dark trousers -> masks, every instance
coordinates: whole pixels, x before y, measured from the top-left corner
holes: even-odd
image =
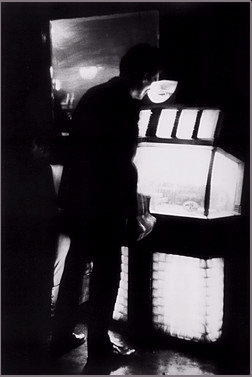
[[[93,268],[90,278],[88,310],[88,352],[89,358],[95,357],[103,352],[106,348],[110,346],[108,335],[108,331],[113,312],[119,286],[121,266],[121,242],[126,220],[119,214],[102,212],[100,215],[92,219],[83,221],[76,225],[75,231],[72,235],[71,240],[71,246],[66,260],[64,272],[62,277],[58,300],[56,307],[55,322],[55,327],[57,335],[72,331],[77,322],[77,314],[79,299],[81,292],[83,278],[85,271],[87,262],[93,260]]]

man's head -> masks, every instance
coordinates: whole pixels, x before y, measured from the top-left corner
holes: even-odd
[[[143,43],[135,46],[130,49],[122,58],[120,64],[120,77],[124,78],[127,82],[132,96],[133,98],[142,99],[149,87],[152,81],[154,81],[159,71],[159,52],[158,48]]]

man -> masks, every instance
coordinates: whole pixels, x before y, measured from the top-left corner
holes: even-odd
[[[60,197],[62,207],[67,215],[68,231],[70,228],[71,245],[67,258],[60,288],[55,318],[56,324],[55,339],[70,339],[76,320],[74,309],[77,305],[83,276],[87,262],[93,261],[93,268],[90,278],[88,332],[88,361],[95,361],[107,358],[115,351],[124,353],[119,348],[115,348],[107,335],[116,300],[120,277],[122,239],[125,235],[126,221],[137,225],[137,173],[132,161],[137,147],[138,131],[137,126],[141,102],[158,72],[158,49],[145,44],[140,44],[129,50],[120,62],[120,75],[87,91],[79,102],[73,115],[72,148],[71,158],[65,169]],[[80,343],[83,338],[75,340]],[[124,354],[129,354],[128,349]]]

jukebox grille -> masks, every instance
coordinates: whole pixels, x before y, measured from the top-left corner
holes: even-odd
[[[175,337],[189,340],[200,341],[213,342],[219,339],[222,333],[223,315],[224,283],[224,262],[222,258],[202,259],[156,252],[153,256],[152,287],[152,312],[154,328]]]
[[[113,314],[113,318],[114,320],[118,320],[127,321],[128,317],[128,248],[126,247],[122,247],[121,250],[121,270],[119,287],[116,301]]]

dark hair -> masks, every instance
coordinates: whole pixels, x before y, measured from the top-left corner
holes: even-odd
[[[150,79],[159,72],[159,63],[160,57],[158,48],[145,43],[143,43],[135,46],[130,49],[122,58],[120,62],[120,76],[126,79],[130,88],[135,89],[141,87],[143,79]]]

